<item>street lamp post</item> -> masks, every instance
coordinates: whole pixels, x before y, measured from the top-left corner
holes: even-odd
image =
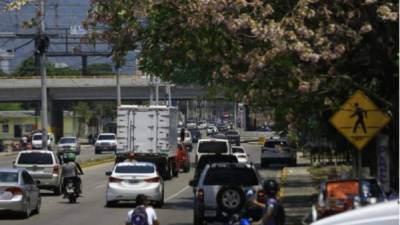
[[[42,127],[43,131],[42,136],[42,145],[43,149],[47,149],[48,129],[48,125],[47,104],[47,80],[46,75],[47,77],[46,70],[46,56],[45,51],[41,51],[39,52],[40,56],[40,64],[41,86],[41,93],[42,115]],[[41,18],[39,30],[39,34],[41,38],[45,35],[45,0],[41,0],[40,3],[40,18]]]

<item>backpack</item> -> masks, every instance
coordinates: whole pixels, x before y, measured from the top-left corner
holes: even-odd
[[[132,214],[131,219],[131,225],[148,225],[148,218],[146,210],[146,208],[142,206],[138,206],[140,207],[136,207]]]

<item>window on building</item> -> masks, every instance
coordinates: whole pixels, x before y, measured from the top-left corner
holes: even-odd
[[[25,132],[29,133],[32,132],[33,128],[33,125],[31,124],[26,124],[25,127]]]
[[[2,132],[5,133],[9,133],[9,125],[7,124],[3,124],[2,127]]]

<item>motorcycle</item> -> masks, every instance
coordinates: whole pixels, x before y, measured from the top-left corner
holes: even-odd
[[[67,197],[69,201],[69,203],[76,203],[77,198],[80,196],[78,189],[75,184],[73,180],[71,179],[69,179],[65,181],[65,191],[64,195],[66,199]]]

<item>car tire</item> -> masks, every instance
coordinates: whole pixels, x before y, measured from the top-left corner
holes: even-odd
[[[41,197],[39,197],[36,207],[34,210],[34,211],[31,212],[34,214],[39,214],[40,213],[41,203]]]
[[[236,213],[240,211],[243,207],[245,203],[246,198],[244,192],[240,186],[230,185],[226,185],[228,186],[223,186],[218,192],[216,197],[218,207],[223,211],[231,214],[232,213]]]
[[[26,209],[22,212],[22,218],[26,219],[27,217],[28,219],[31,214],[30,201],[28,201],[26,205]]]
[[[54,188],[53,191],[54,195],[57,196],[61,195],[62,191],[62,184],[60,184],[60,186]]]
[[[187,163],[183,169],[183,172],[187,173],[190,172],[190,163]]]
[[[157,208],[161,208],[164,204],[164,188],[163,186],[161,197],[161,199],[155,203],[155,207]]]
[[[103,153],[99,150],[95,150],[95,154],[100,154]]]
[[[107,201],[106,203],[106,207],[109,208],[111,208],[117,206],[118,202],[119,201]]]

